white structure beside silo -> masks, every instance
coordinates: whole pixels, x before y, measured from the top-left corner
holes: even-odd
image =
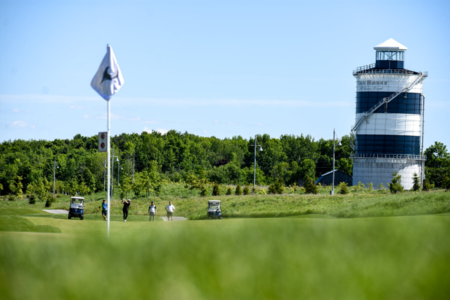
[[[402,183],[405,189],[411,189],[413,185],[413,177],[415,172],[423,182],[424,174],[423,137],[424,115],[424,104],[425,98],[422,92],[423,81],[427,76],[427,72],[417,72],[404,69],[404,52],[408,49],[394,40],[390,39],[375,47],[377,63],[359,68],[353,72],[357,82],[356,118],[352,131],[355,137],[355,153],[352,157],[353,161],[353,184],[360,182],[366,185],[372,183],[376,189],[381,183],[386,187],[392,180],[394,171],[401,175]]]

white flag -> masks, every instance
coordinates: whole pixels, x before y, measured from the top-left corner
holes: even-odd
[[[107,52],[103,59],[99,68],[97,72],[91,82],[91,87],[106,100],[108,101],[114,94],[118,92],[124,83],[124,80],[120,69],[111,46],[107,45]]]

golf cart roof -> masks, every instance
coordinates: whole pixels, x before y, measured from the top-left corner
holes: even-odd
[[[83,200],[86,198],[82,197],[77,197],[75,196],[70,198],[73,200]]]
[[[208,203],[216,204],[220,204],[222,202],[219,200],[208,200]]]

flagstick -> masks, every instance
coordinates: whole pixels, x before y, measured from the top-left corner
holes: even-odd
[[[108,99],[107,104],[107,162],[108,160],[107,167],[107,183],[108,181],[107,190],[107,235],[109,238],[110,226],[110,195],[111,186],[110,173],[110,162],[111,164],[110,155],[110,102]]]

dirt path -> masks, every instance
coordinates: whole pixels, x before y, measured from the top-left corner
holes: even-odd
[[[185,221],[188,219],[184,217],[179,217],[175,216],[173,218],[174,221]],[[167,217],[160,217],[165,221],[167,221]]]
[[[60,209],[57,209],[53,210],[42,210],[49,213],[58,214],[68,214],[68,211],[66,210]]]

